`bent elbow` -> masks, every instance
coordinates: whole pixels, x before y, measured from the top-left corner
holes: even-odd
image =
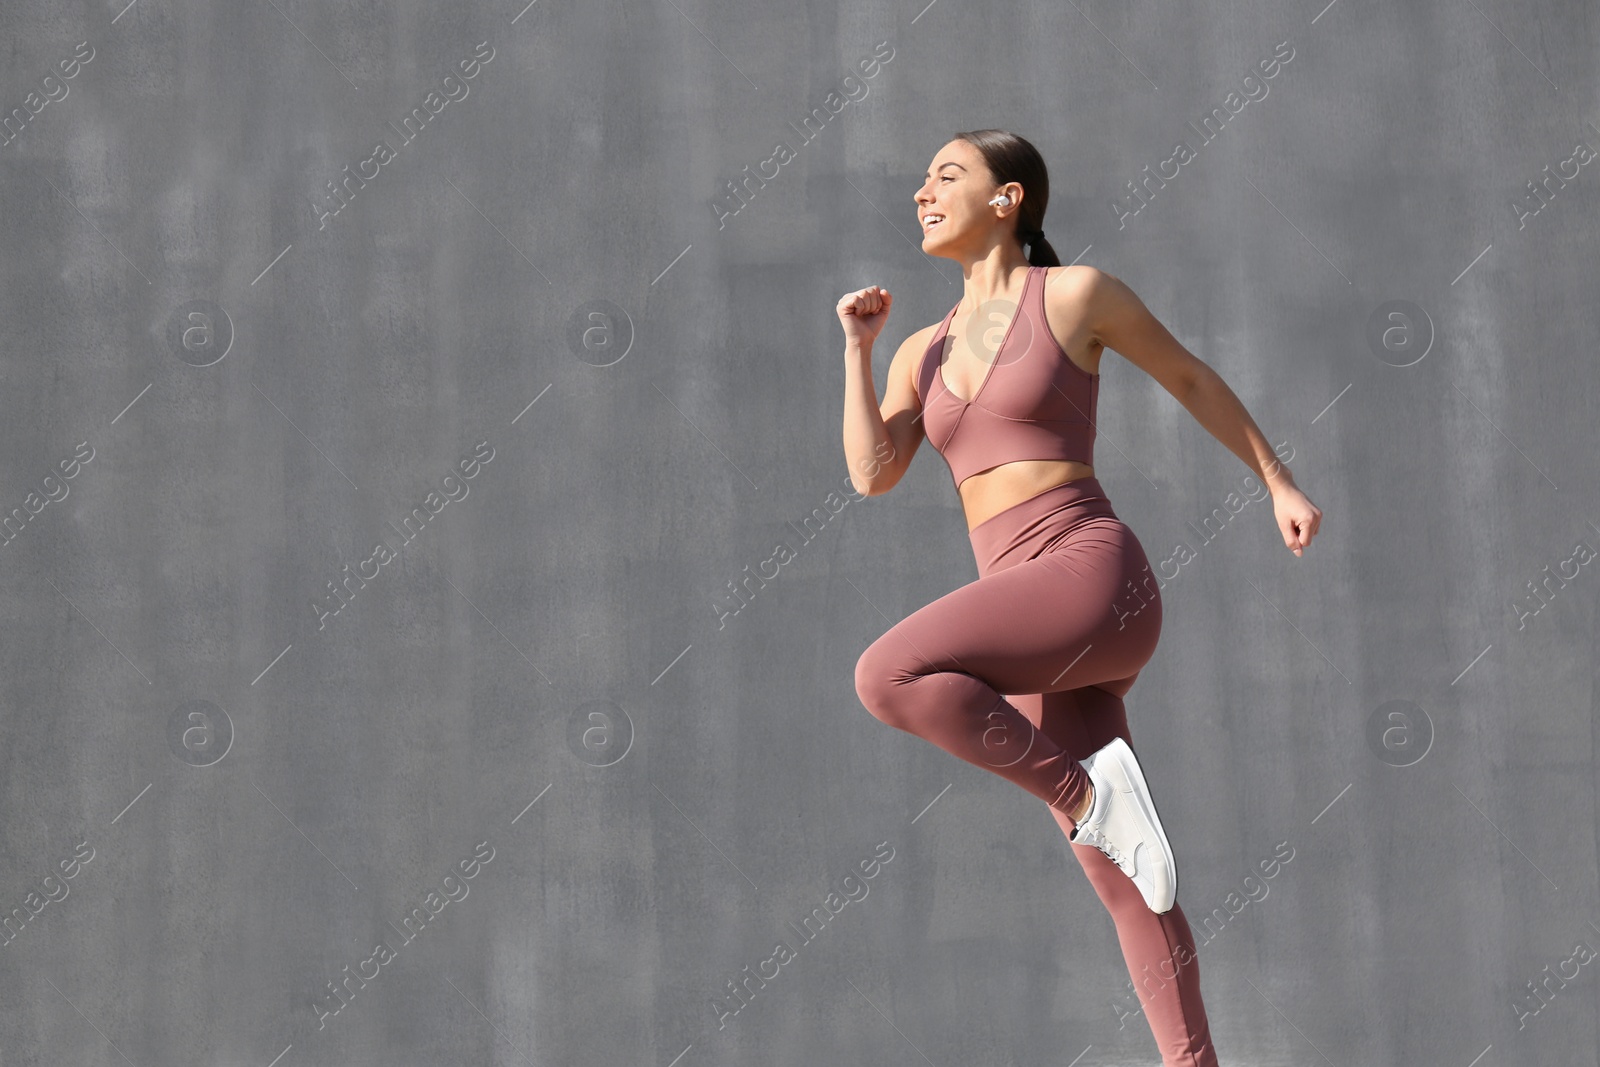
[[[884,469],[880,476],[869,483],[864,493],[865,496],[880,496],[888,492],[896,486],[901,478],[901,472]]]
[[[891,487],[885,484],[881,479],[876,481],[866,481],[865,485],[852,476],[851,482],[856,492],[863,497],[869,497],[881,495]]]

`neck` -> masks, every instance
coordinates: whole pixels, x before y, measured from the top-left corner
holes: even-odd
[[[963,262],[964,285],[963,304],[969,311],[989,301],[1014,298],[1020,287],[1030,264],[1013,242],[992,248],[982,259]]]

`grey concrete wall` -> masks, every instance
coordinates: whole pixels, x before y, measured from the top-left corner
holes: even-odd
[[[842,505],[840,293],[878,282],[899,297],[875,361],[960,298],[960,268],[919,252],[911,196],[934,153],[955,130],[1002,125],[1033,139],[1053,167],[1047,233],[1064,258],[1112,270],[1237,391],[1325,514],[1318,542],[1295,559],[1237,461],[1153,381],[1113,354],[1105,358],[1097,474],[1164,574],[1163,643],[1127,703],[1178,856],[1216,1041],[1226,1065],[1597,1064],[1596,644],[1595,267],[1600,26],[1581,3],[1039,4],[375,3],[19,2],[0,8],[1,233],[0,684],[0,1063],[11,1064],[934,1064],[1153,1064],[1157,1058],[1108,920],[1043,806],[1008,783],[870,717],[852,687],[856,657],[893,622],[977,575],[949,472],[928,447],[893,493]],[[742,607],[728,592],[782,542],[797,554]],[[796,953],[741,1003],[728,984],[760,969],[781,940]],[[808,941],[793,926],[834,892],[846,905]],[[787,161],[730,197],[784,142]]]

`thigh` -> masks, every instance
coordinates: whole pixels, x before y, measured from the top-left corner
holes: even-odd
[[[909,615],[890,631],[905,641],[904,652],[918,663],[917,673],[956,671],[979,677],[1003,695],[1053,693],[1103,683],[1130,683],[1154,651],[1160,628],[1159,599],[1134,612],[1128,609],[1130,579],[1147,566],[1143,551],[1120,519],[1080,526],[1069,539],[1034,558],[976,579]]]

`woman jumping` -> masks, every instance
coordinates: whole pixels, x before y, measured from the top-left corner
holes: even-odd
[[[1176,863],[1131,744],[1123,699],[1156,648],[1163,616],[1157,584],[1139,540],[1115,513],[1091,466],[1101,354],[1111,347],[1156,380],[1269,487],[1284,543],[1299,557],[1318,530],[1321,512],[1300,490],[1236,395],[1216,372],[1184,348],[1118,277],[1086,265],[1063,266],[1041,230],[1048,199],[1047,167],[1032,143],[1004,130],[958,132],[937,154],[915,198],[923,251],[963,265],[964,297],[940,322],[912,333],[892,357],[881,409],[872,377],[872,349],[892,307],[892,295],[875,285],[843,296],[836,308],[847,339],[843,443],[857,491],[877,496],[899,483],[925,435],[948,464],[963,507],[980,577],[909,615],[865,649],[855,669],[857,695],[874,716],[1011,781],[1045,801],[1110,915],[1165,1067],[1216,1067],[1191,930],[1176,900]]]

